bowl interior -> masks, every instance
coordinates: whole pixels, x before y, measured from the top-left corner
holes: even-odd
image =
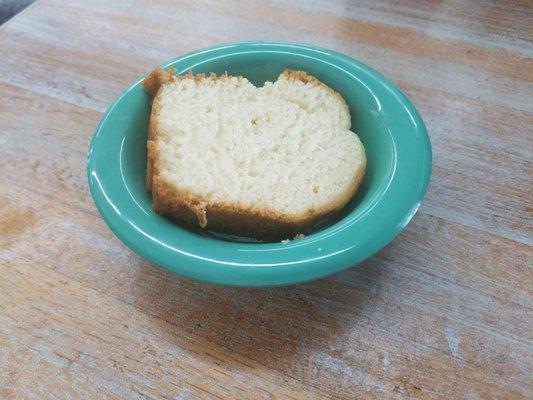
[[[286,53],[267,52],[248,52],[228,55],[190,65],[183,66],[178,62],[167,64],[174,66],[179,74],[191,70],[195,73],[211,73],[237,75],[242,75],[257,86],[261,86],[267,81],[275,81],[284,69],[302,69],[313,75],[342,95],[350,109],[352,121],[352,130],[358,134],[365,147],[367,159],[367,168],[364,179],[356,195],[342,211],[317,223],[310,231],[304,233],[308,236],[325,228],[332,226],[348,216],[353,216],[370,205],[385,189],[394,168],[394,144],[389,128],[380,112],[381,105],[363,81],[331,64],[318,62],[301,55],[295,54],[288,58]],[[128,119],[123,121],[124,134],[120,148],[120,171],[129,194],[143,212],[158,217],[150,208],[151,198],[146,189],[145,179],[146,167],[146,143],[151,104],[149,96],[138,85],[125,94],[121,102],[117,104],[118,109],[115,114]],[[247,242],[255,240],[199,230],[195,234],[215,237],[219,239]],[[186,229],[180,227],[176,225],[176,229]],[[120,108],[124,109],[123,115]]]

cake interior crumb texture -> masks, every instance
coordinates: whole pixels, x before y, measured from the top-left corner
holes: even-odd
[[[153,171],[149,171],[148,182],[154,193],[154,206],[157,201],[157,188],[164,186],[161,195],[178,199],[179,206],[191,209],[201,227],[210,226],[210,206],[217,209],[230,208],[234,214],[240,210],[246,215],[255,215],[278,220],[285,228],[292,223],[300,229],[319,218],[343,207],[354,194],[362,178],[366,162],[363,145],[356,134],[350,130],[350,115],[348,107],[340,95],[314,78],[301,71],[284,71],[274,83],[268,82],[257,88],[244,77],[191,75],[179,77],[160,75],[161,85],[157,85],[157,79],[147,80],[145,87],[156,94],[152,111],[149,146]],[[231,226],[226,230],[245,234],[254,232],[239,232],[239,227]],[[159,208],[168,212],[169,205],[163,200]]]

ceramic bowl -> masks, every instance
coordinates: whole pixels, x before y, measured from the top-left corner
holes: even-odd
[[[285,285],[317,279],[356,265],[386,245],[405,227],[417,210],[428,186],[431,169],[431,147],[424,123],[413,105],[398,88],[372,68],[347,56],[330,50],[297,44],[273,42],[254,42],[223,45],[185,55],[164,64],[163,68],[173,66],[178,73],[192,72],[242,75],[258,86],[268,80],[273,81],[286,68],[306,71],[339,92],[349,105],[352,118],[352,130],[357,132],[365,147],[368,160],[366,174],[357,195],[338,215],[317,225],[312,233],[302,239],[273,243],[249,243],[216,236],[206,232],[188,230],[156,214],[151,208],[151,199],[145,185],[147,130],[152,99],[141,88],[142,77],[125,90],[108,109],[95,131],[88,155],[88,180],[93,199],[102,217],[114,233],[131,249],[152,262],[182,276],[211,283],[250,287]]]

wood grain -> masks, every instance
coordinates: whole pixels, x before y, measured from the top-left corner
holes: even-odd
[[[533,397],[533,321],[531,317],[533,272],[533,133],[533,11],[528,1],[502,2],[409,1],[379,2],[312,1],[188,2],[68,2],[40,0],[0,28],[0,357],[0,398],[424,398],[517,399]],[[91,135],[103,111],[127,84],[166,59],[214,43],[256,39],[278,39],[311,43],[342,51],[378,68],[402,88],[415,103],[429,128],[434,154],[433,178],[424,205],[402,234],[386,248],[356,268],[316,282],[285,288],[250,290],[215,287],[181,279],[139,258],[115,238],[97,214],[86,187],[85,158]]]

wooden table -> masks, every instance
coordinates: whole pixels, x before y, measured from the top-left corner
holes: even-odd
[[[0,28],[0,398],[299,398],[415,398],[516,399],[533,397],[532,245],[533,215],[533,10],[531,2],[389,1],[297,1],[290,3],[253,0],[239,3],[200,0],[181,2],[94,1],[90,2],[39,1]],[[377,68],[394,81],[414,101],[427,124],[434,151],[433,178],[424,204],[404,232],[386,248],[358,267],[316,282],[285,288],[249,290],[209,286],[179,278],[140,258],[116,239],[99,216],[88,193],[85,168],[87,150],[93,130],[110,102],[135,78],[171,57],[218,42],[271,39],[305,42],[340,50]]]

